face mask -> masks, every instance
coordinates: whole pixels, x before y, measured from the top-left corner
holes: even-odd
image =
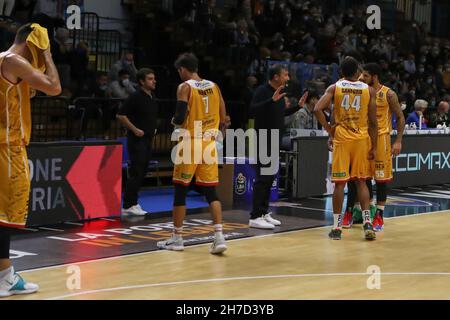
[[[125,86],[129,85],[130,82],[129,79],[124,79],[126,80],[122,80],[122,84]]]
[[[99,89],[103,91],[107,90],[108,86],[107,85],[103,85],[98,88],[101,88]]]

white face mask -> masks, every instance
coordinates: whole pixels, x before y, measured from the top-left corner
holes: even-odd
[[[129,85],[130,81],[129,79],[124,79],[123,81],[122,79],[122,84],[125,86]]]

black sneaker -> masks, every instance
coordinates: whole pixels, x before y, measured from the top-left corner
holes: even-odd
[[[341,236],[342,230],[338,229],[332,229],[329,234],[329,237],[334,240],[341,240]]]
[[[365,223],[364,225],[364,229],[365,239],[368,240],[375,240],[376,238],[376,234],[371,223]]]

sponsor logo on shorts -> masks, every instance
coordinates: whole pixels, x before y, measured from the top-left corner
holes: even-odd
[[[182,173],[181,175],[182,179],[190,179],[192,176],[192,174],[190,174]]]
[[[346,174],[345,172],[340,172],[342,173],[333,173],[333,177],[336,178],[343,178],[347,175]]]

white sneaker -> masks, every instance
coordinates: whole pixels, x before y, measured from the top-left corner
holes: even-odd
[[[19,274],[15,273],[13,268],[11,268],[11,274],[7,276],[0,280],[0,298],[7,297],[14,295],[19,295],[35,293],[39,290],[39,285],[25,281]]]
[[[126,209],[122,209],[122,213],[124,214],[128,214],[133,215],[143,216],[147,214],[147,212],[142,209],[139,205],[136,205]]]
[[[175,251],[183,251],[184,249],[184,245],[182,237],[175,237],[173,234],[172,237],[166,240],[157,242],[157,246],[159,249],[163,249]]]
[[[266,220],[263,216],[255,219],[250,219],[249,222],[249,227],[253,228],[264,229],[274,229],[275,227],[274,225],[266,221]]]
[[[275,219],[271,217],[272,212],[270,212],[265,215],[263,215],[263,218],[269,223],[275,226],[277,226],[281,225],[281,221]]]
[[[215,237],[214,241],[209,250],[210,253],[213,254],[220,254],[227,250],[227,247],[225,239],[223,235],[219,236],[215,236]]]

